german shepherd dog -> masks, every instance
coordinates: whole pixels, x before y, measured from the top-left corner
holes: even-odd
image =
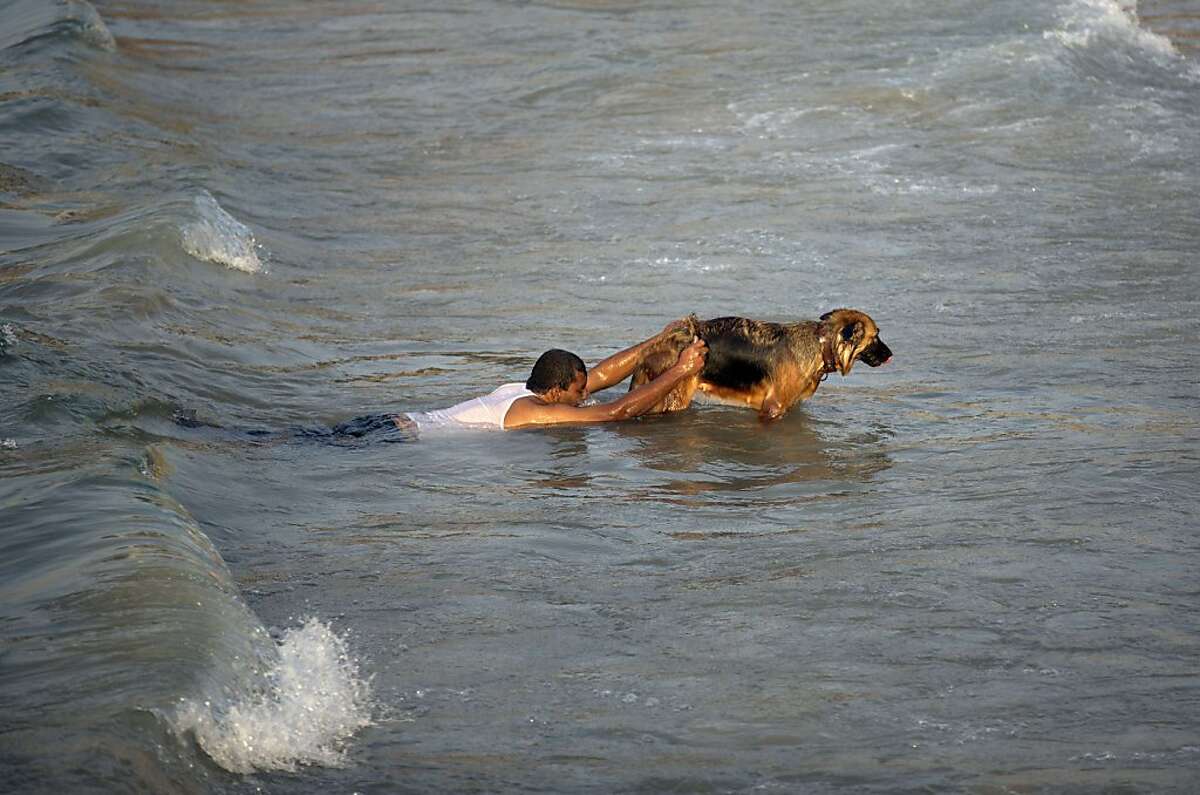
[[[791,323],[774,323],[739,317],[725,317],[701,321],[694,315],[688,317],[683,327],[647,350],[633,370],[630,389],[652,380],[674,364],[680,352],[697,336],[707,344],[708,352],[703,371],[679,384],[652,411],[660,413],[682,410],[690,404],[697,390],[716,401],[755,409],[763,420],[779,419],[796,403],[812,396],[822,381],[835,370],[846,376],[857,359],[874,368],[887,362],[893,353],[879,337],[878,325],[865,313],[851,309],[836,309],[821,316],[819,321],[803,320]]]

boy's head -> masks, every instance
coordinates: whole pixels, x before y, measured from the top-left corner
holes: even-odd
[[[567,403],[571,405],[577,405],[587,398],[587,371],[583,360],[575,354],[561,349],[551,349],[542,354],[537,360],[525,385],[527,389],[551,403]]]

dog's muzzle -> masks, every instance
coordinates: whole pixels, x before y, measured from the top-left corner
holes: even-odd
[[[886,363],[892,356],[892,352],[889,347],[885,344],[878,337],[859,354],[858,358],[863,362],[869,366],[876,367]]]

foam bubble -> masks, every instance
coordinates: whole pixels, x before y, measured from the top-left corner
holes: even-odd
[[[209,193],[203,192],[194,199],[194,207],[198,216],[195,220],[183,226],[181,233],[182,244],[187,253],[194,257],[250,273],[265,272],[264,267],[255,250],[255,240],[249,228],[228,214]]]
[[[279,660],[267,674],[268,685],[262,692],[252,693],[223,706],[208,701],[186,700],[181,705],[174,724],[179,734],[192,733],[200,747],[220,766],[234,773],[249,773],[259,770],[294,770],[301,765],[341,766],[345,761],[345,744],[355,731],[371,724],[370,683],[359,674],[357,661],[349,655],[344,639],[313,617],[300,627],[286,632],[279,642]]]

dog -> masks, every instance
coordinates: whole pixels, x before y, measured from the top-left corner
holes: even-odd
[[[741,317],[724,317],[701,321],[693,314],[684,320],[681,327],[644,351],[632,373],[631,389],[654,379],[674,364],[680,352],[697,336],[707,344],[708,352],[703,371],[677,385],[653,410],[658,413],[678,411],[688,407],[697,391],[718,402],[753,408],[764,422],[780,418],[797,402],[810,398],[824,379],[834,371],[847,376],[856,360],[876,368],[891,359],[892,352],[880,337],[876,323],[862,311],[842,308],[823,314],[818,321],[805,320],[789,323],[773,323]]]

